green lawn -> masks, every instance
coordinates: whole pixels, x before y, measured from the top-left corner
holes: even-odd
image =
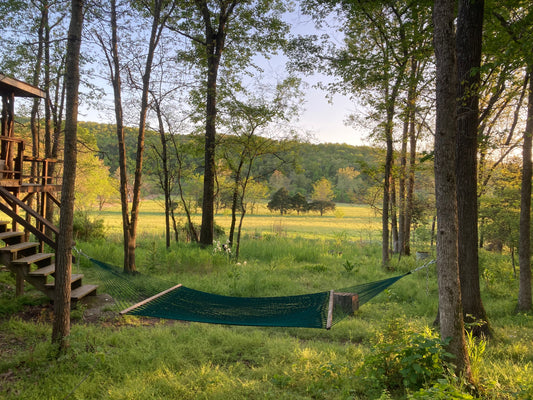
[[[50,343],[51,329],[49,309],[40,307],[44,299],[29,287],[23,298],[14,298],[14,279],[6,272],[0,272],[0,398],[4,399],[365,399],[412,398],[437,399],[470,398],[460,379],[442,370],[441,347],[432,326],[437,312],[437,287],[434,267],[405,277],[331,329],[245,327],[119,317],[108,307],[108,313],[88,322],[85,306],[74,311],[69,350],[57,359]],[[138,268],[143,276],[153,276],[204,291],[235,296],[280,296],[336,289],[400,274],[421,265],[413,256],[393,259],[393,271],[385,271],[380,268],[379,218],[367,207],[340,206],[336,216],[278,216],[263,212],[245,218],[246,232],[239,263],[232,262],[226,255],[181,242],[166,250],[162,239],[162,213],[155,202],[145,202],[139,228],[141,233],[137,253]],[[514,313],[518,286],[508,255],[481,252],[483,298],[495,336],[487,342],[470,342],[472,363],[479,389],[477,396],[488,399],[531,399],[533,395],[533,315]],[[107,240],[78,242],[77,246],[92,257],[116,265],[122,264],[122,249],[116,225],[120,218],[117,210],[107,210],[102,216],[109,227]],[[95,282],[100,278],[91,264],[82,257],[74,269],[85,273],[87,282]],[[217,215],[217,224],[226,227],[230,218],[226,215]]]

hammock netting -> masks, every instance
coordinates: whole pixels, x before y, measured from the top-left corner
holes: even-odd
[[[123,314],[188,321],[221,324],[259,326],[328,328],[343,319],[391,285],[409,273],[385,279],[344,288],[334,292],[330,291],[301,295],[273,297],[238,297],[226,296],[199,291],[179,285],[173,286],[166,280],[139,274],[133,275],[125,274],[118,268],[103,262],[90,258],[91,262],[99,267],[96,272],[101,283],[99,290],[109,294]],[[344,298],[342,302],[332,301],[340,297]]]

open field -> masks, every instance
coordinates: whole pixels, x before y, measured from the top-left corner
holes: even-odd
[[[51,309],[40,295],[30,288],[24,297],[14,298],[14,279],[5,271],[0,272],[0,399],[382,399],[467,399],[473,396],[485,399],[533,399],[533,315],[514,313],[518,287],[509,256],[481,251],[483,300],[495,335],[487,341],[470,340],[469,345],[478,391],[471,393],[459,378],[443,370],[442,347],[433,326],[437,310],[437,286],[434,266],[406,276],[363,306],[354,315],[338,323],[331,329],[249,327],[216,325],[119,316],[110,304],[96,312],[93,302],[74,309],[70,349],[57,359],[51,343]],[[380,268],[379,219],[367,207],[341,206],[342,216],[276,216],[263,213],[247,217],[240,261],[236,264],[225,253],[181,243],[166,249],[162,240],[162,213],[155,202],[146,202],[141,216],[137,258],[141,278],[151,276],[208,292],[236,296],[281,296],[339,289],[355,284],[374,281],[402,274],[423,264],[413,256],[393,259],[392,272]],[[111,209],[100,215],[108,225],[108,239],[77,243],[78,247],[93,258],[116,265],[122,263],[122,247],[115,221],[121,221],[118,211]],[[101,283],[97,268],[81,256],[80,264],[73,267],[75,272],[85,272],[87,282]],[[216,223],[226,227],[230,217],[219,214]]]
[[[258,236],[274,234],[292,237],[296,236],[308,238],[333,238],[341,234],[355,240],[364,241],[379,240],[381,221],[381,216],[375,213],[370,207],[357,205],[339,204],[335,212],[330,212],[321,217],[318,213],[310,213],[299,215],[295,213],[282,216],[277,213],[271,213],[264,205],[260,205],[254,213],[245,215],[243,227],[243,234]],[[138,228],[140,234],[158,236],[164,234],[164,215],[162,202],[155,200],[142,202]],[[100,212],[91,212],[93,216],[104,220],[108,233],[112,235],[121,233],[121,213],[118,205],[113,205]],[[215,223],[228,231],[231,221],[231,217],[228,209],[215,215]],[[202,216],[194,213],[194,220],[199,224]]]

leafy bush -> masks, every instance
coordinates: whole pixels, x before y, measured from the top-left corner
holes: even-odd
[[[428,388],[423,388],[413,394],[408,396],[408,399],[427,400],[466,400],[473,399],[473,396],[467,393],[464,393],[461,391],[454,385],[445,380],[438,380],[440,381]]]
[[[101,218],[97,218],[91,219],[87,212],[81,211],[75,211],[74,216],[73,225],[74,239],[77,240],[87,241],[101,239],[105,238],[105,231],[104,220]]]
[[[414,390],[430,386],[439,380],[447,377],[451,369],[449,362],[451,355],[444,350],[444,344],[438,336],[428,328],[422,333],[411,331],[406,328],[404,321],[395,320],[387,327],[386,331],[380,334],[371,354],[365,360],[359,372],[374,390],[381,391],[385,389],[391,392],[399,391]]]

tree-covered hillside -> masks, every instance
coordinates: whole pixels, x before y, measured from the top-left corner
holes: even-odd
[[[359,202],[367,189],[376,183],[372,177],[378,173],[384,154],[381,149],[364,146],[353,146],[345,144],[315,144],[303,142],[290,142],[282,153],[266,154],[255,161],[252,170],[252,174],[256,181],[267,185],[271,193],[281,186],[286,187],[291,194],[300,193],[307,197],[311,195],[314,183],[324,178],[330,181],[334,187],[336,202]],[[117,141],[114,125],[91,122],[80,122],[80,128],[90,137],[94,137],[98,148],[98,156],[109,168],[111,175],[118,169],[118,160]],[[202,141],[200,136],[181,135],[175,138],[180,143],[189,145],[180,147],[181,157],[186,157],[188,164],[187,169],[201,174],[203,169]],[[147,148],[150,154],[144,168],[147,175],[146,183],[157,181],[157,165],[155,153],[161,145],[157,132],[147,131]],[[127,128],[126,140],[131,144],[127,149],[135,149],[134,142],[136,138],[135,129]],[[175,149],[171,149],[169,157],[176,158]],[[135,152],[127,155],[129,160],[135,160]],[[218,158],[223,156],[220,151]]]

